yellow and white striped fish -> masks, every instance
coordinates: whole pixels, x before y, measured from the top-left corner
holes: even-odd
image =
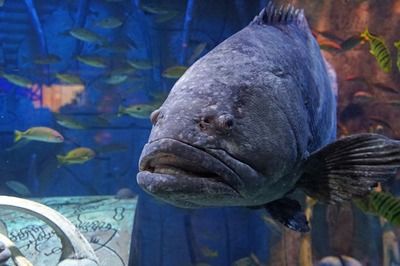
[[[396,42],[395,41],[394,45],[397,49],[397,58],[396,63],[399,73],[400,71],[400,40]]]
[[[369,32],[367,27],[367,29],[361,34],[361,38],[369,42],[370,46],[370,53],[375,56],[376,60],[377,60],[379,65],[384,72],[388,73],[391,71],[392,63],[390,53],[383,39],[380,37],[373,35]]]

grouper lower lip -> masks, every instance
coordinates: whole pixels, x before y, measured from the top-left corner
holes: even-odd
[[[218,197],[223,201],[230,198],[241,198],[242,196],[240,192],[243,187],[243,183],[238,174],[222,161],[216,157],[204,150],[186,143],[170,138],[163,138],[146,144],[143,150],[139,163],[140,171],[137,177],[137,181],[142,188],[151,194],[169,201],[176,199],[197,203],[196,198],[204,198],[206,193],[212,202]]]

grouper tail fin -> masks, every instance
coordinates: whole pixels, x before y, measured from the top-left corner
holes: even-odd
[[[260,13],[253,20],[250,25],[258,24],[256,25],[271,25],[273,26],[278,25],[282,25],[295,24],[307,32],[309,31],[309,27],[304,15],[304,11],[301,9],[296,9],[290,4],[285,7],[284,6],[276,7],[271,0],[264,9],[262,9]]]
[[[332,143],[313,153],[305,162],[303,175],[296,184],[310,196],[323,202],[333,204],[349,200],[355,197],[363,196],[370,192],[373,187],[378,183],[386,180],[391,177],[395,176],[397,170],[400,166],[400,142],[377,134],[358,134],[343,138]]]

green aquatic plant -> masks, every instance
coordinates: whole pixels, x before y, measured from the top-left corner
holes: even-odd
[[[384,218],[389,222],[394,225],[400,225],[400,198],[397,198],[391,194],[387,192],[379,192],[373,191],[364,198],[354,199],[353,201],[357,207],[361,209],[362,211],[373,215],[380,216]]]

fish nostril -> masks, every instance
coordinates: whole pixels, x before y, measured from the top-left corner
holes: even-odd
[[[234,125],[234,117],[232,115],[228,114],[222,114],[224,115],[220,115],[217,120],[217,126],[222,129],[227,130],[231,130]]]
[[[205,129],[205,125],[203,121],[200,121],[199,124],[200,129],[203,129],[201,130]]]
[[[199,126],[201,130],[207,130],[205,129],[209,128],[209,123],[205,121],[203,121],[203,120],[199,122],[198,125]]]
[[[217,117],[213,116],[205,116],[200,119],[200,121],[198,121],[198,125],[201,130],[208,130],[213,128],[216,130],[221,130],[225,132],[229,130],[231,130],[234,125],[234,118],[232,115],[228,114],[223,114]]]
[[[157,122],[159,117],[160,111],[161,110],[157,109],[153,111],[150,116],[150,119],[153,125],[155,125]]]
[[[198,123],[198,127],[199,126],[201,130],[205,130],[210,127],[210,125],[212,118],[208,116],[204,116],[206,117],[202,117]]]

